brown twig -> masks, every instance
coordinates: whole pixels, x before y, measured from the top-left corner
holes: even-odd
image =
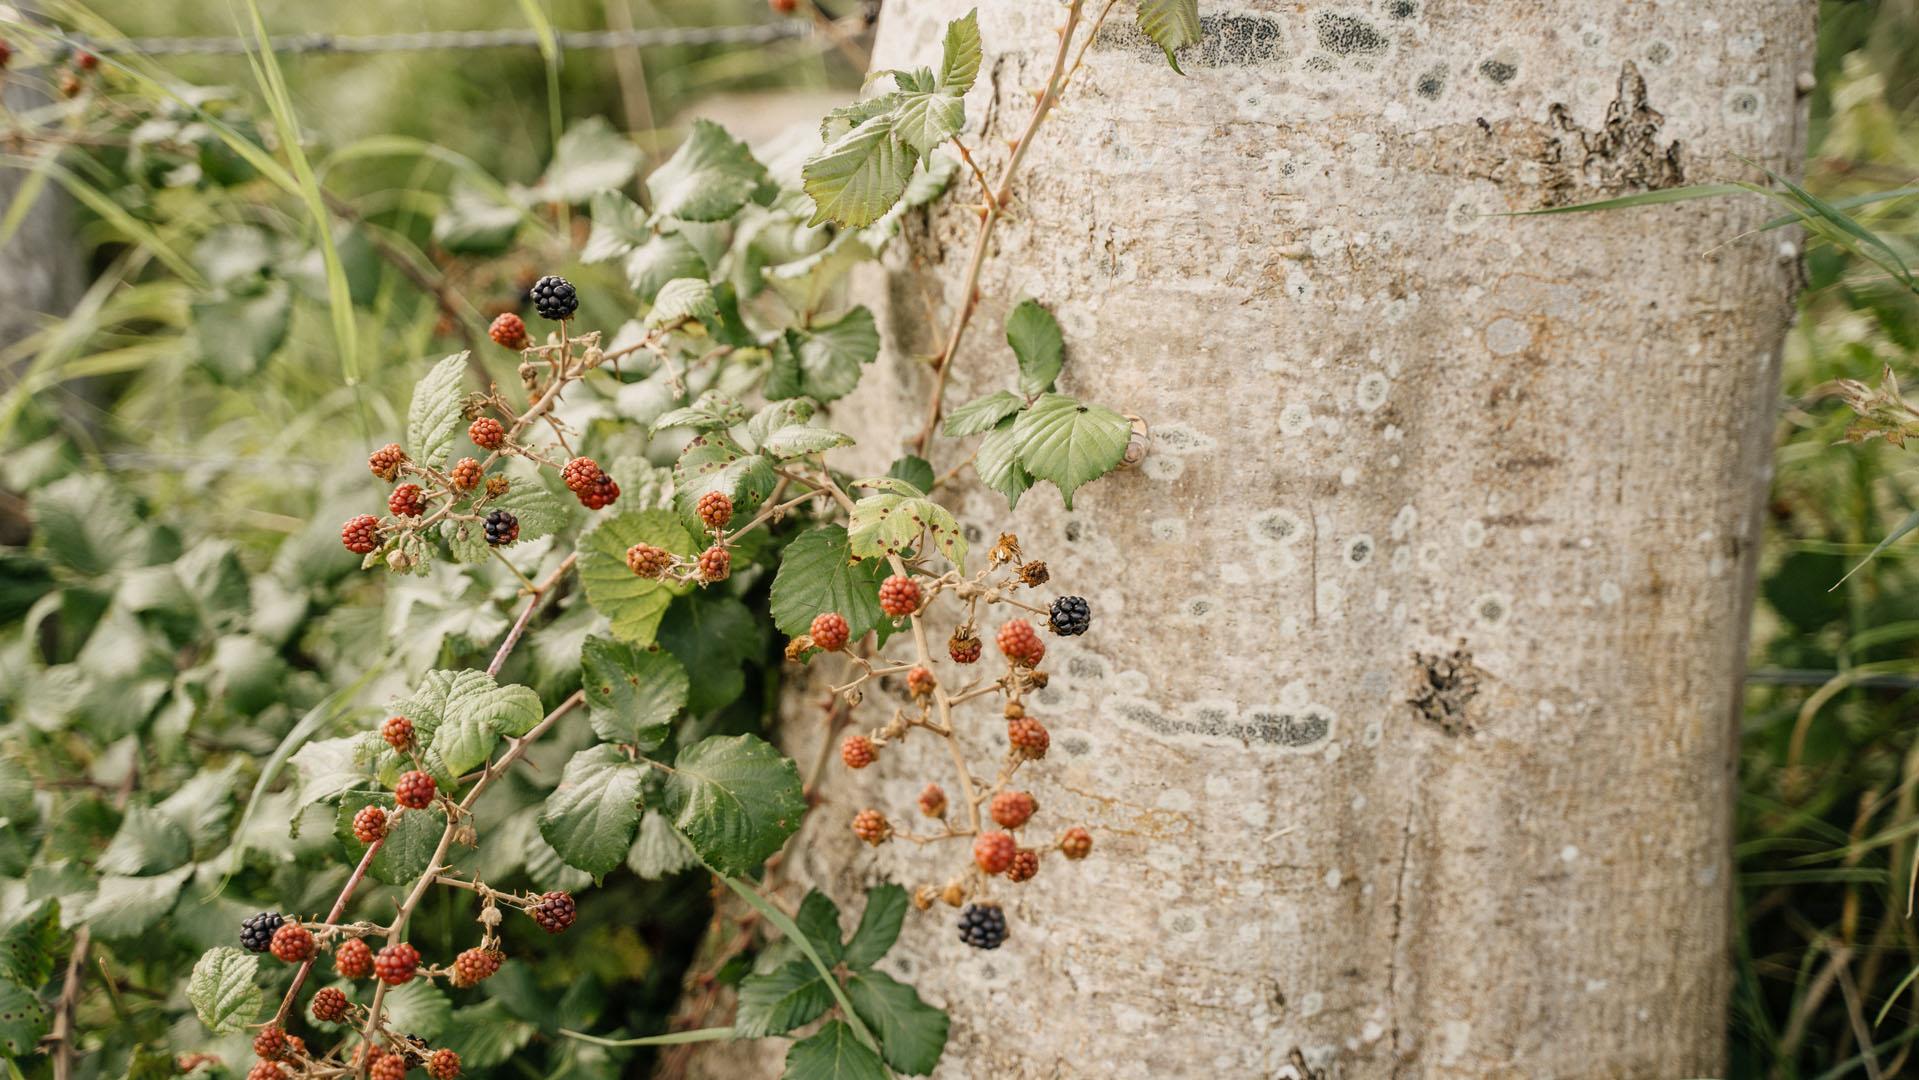
[[[75,933],[73,948],[69,958],[62,991],[56,1009],[53,1027],[46,1040],[54,1045],[53,1073],[55,1080],[69,1080],[72,1071],[73,1043],[73,1017],[78,1001],[84,963],[90,944],[90,926],[82,925]]]

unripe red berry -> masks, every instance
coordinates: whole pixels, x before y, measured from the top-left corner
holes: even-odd
[[[409,718],[402,716],[393,716],[383,723],[381,734],[384,740],[395,750],[404,751],[413,742],[414,728]]]
[[[663,577],[671,568],[673,557],[671,553],[664,549],[650,544],[640,543],[629,548],[626,554],[627,565],[634,574],[643,578],[656,579]]]
[[[324,1022],[337,1022],[345,1016],[350,1005],[349,1000],[342,991],[335,987],[325,987],[314,994],[309,1008],[314,1019]]]
[[[407,456],[398,444],[388,444],[370,454],[368,461],[370,471],[381,480],[391,482],[398,474],[399,467],[408,460]]]
[[[1027,822],[1037,810],[1037,802],[1030,793],[1022,791],[1002,791],[994,796],[990,805],[990,815],[995,822],[1006,829],[1017,829]]]
[[[842,744],[841,753],[842,760],[848,767],[856,770],[865,768],[875,760],[876,749],[870,738],[856,734],[847,737]]]
[[[562,478],[566,487],[577,495],[585,492],[597,484],[604,474],[596,461],[589,457],[576,457],[567,462],[562,470]]]
[[[1040,861],[1038,852],[1030,848],[1022,848],[1017,850],[1006,872],[1006,877],[1013,882],[1024,882],[1034,877],[1038,872]]]
[[[372,844],[385,836],[387,824],[386,814],[383,808],[376,805],[369,805],[358,811],[353,820],[352,827],[355,838],[364,844]]]
[[[441,1048],[428,1055],[426,1062],[427,1073],[435,1080],[454,1080],[461,1074],[461,1062],[456,1052],[450,1049]]]
[[[936,783],[929,783],[918,796],[919,811],[927,817],[936,819],[943,816],[947,807],[947,797],[942,788]]]
[[[852,823],[852,829],[861,840],[870,845],[877,846],[891,837],[892,831],[890,824],[882,813],[875,809],[867,809],[856,813]]]
[[[452,981],[455,986],[464,987],[475,985],[497,972],[503,960],[503,954],[496,950],[474,947],[461,952],[456,958],[453,966]]]
[[[1045,645],[1031,625],[1023,619],[1012,619],[1003,624],[997,634],[996,643],[1002,654],[1019,666],[1030,668],[1037,667],[1045,655]]]
[[[422,771],[414,770],[403,774],[396,783],[395,790],[396,801],[402,806],[414,809],[423,809],[432,804],[436,791],[436,783],[430,775]]]
[[[598,510],[614,503],[620,495],[619,486],[603,471],[594,485],[576,494],[580,502],[589,509]]]
[[[937,681],[931,671],[924,667],[915,666],[907,673],[907,686],[910,693],[917,697],[926,697],[931,695],[937,686]]]
[[[1008,720],[1008,740],[1015,751],[1023,757],[1034,760],[1045,758],[1050,744],[1050,737],[1046,728],[1037,720],[1030,717],[1022,716]]]
[[[342,542],[349,551],[363,555],[374,551],[379,545],[379,531],[378,520],[371,515],[359,515],[348,520],[342,527]]]
[[[276,958],[288,963],[302,963],[314,956],[316,951],[315,939],[310,930],[297,923],[290,922],[282,925],[275,933],[269,949]]]
[[[340,943],[335,950],[334,968],[337,974],[346,979],[358,979],[367,977],[373,970],[373,956],[370,948],[365,941],[359,938],[348,938]]]
[[[279,1059],[285,1052],[287,1045],[287,1035],[282,1028],[270,1025],[259,1032],[254,1039],[252,1044],[254,1051],[258,1057],[269,1061]]]
[[[1093,843],[1092,838],[1086,829],[1076,826],[1068,829],[1062,836],[1059,845],[1060,850],[1067,858],[1075,860],[1083,859],[1090,853]]]
[[[373,962],[374,973],[379,980],[389,985],[402,985],[414,977],[420,958],[418,951],[410,943],[401,942],[382,948],[375,956]]]
[[[477,488],[484,477],[483,468],[477,460],[469,457],[460,460],[449,472],[449,478],[456,491],[469,492]]]
[[[389,510],[394,516],[409,517],[419,517],[425,512],[426,504],[421,488],[418,484],[406,483],[398,486],[390,493],[388,503]]]
[[[996,875],[1004,872],[1010,865],[1017,848],[1016,842],[1010,834],[995,831],[981,834],[976,838],[973,848],[976,864],[987,874]]]
[[[769,8],[777,14],[789,15],[796,11],[798,0],[768,0]]]
[[[99,65],[99,60],[97,56],[89,51],[79,50],[74,55],[74,64],[83,71],[92,71],[97,69]]]
[[[698,559],[698,572],[700,580],[704,583],[714,583],[725,580],[730,575],[730,553],[722,547],[715,545],[705,550]]]
[[[372,1065],[369,1071],[369,1080],[404,1080],[408,1067],[407,1059],[403,1055],[390,1053],[383,1056]]]
[[[497,450],[504,445],[506,431],[500,421],[492,417],[483,416],[473,420],[468,429],[469,439],[477,446],[486,450]]]
[[[970,627],[962,626],[954,631],[949,640],[949,655],[954,662],[961,664],[971,664],[978,661],[982,653],[982,643]]]
[[[725,528],[732,518],[734,510],[732,500],[726,493],[719,491],[711,491],[700,497],[696,506],[696,514],[707,528],[716,532]]]
[[[527,329],[520,315],[510,312],[498,315],[489,326],[489,337],[497,344],[512,351],[518,351],[527,347],[528,343]]]
[[[917,610],[921,600],[921,588],[913,578],[903,575],[891,575],[881,585],[879,591],[879,603],[885,613],[896,618],[909,616]]]
[[[247,1080],[285,1080],[286,1075],[283,1069],[277,1062],[262,1060],[256,1062],[249,1070],[247,1074]]]
[[[845,647],[849,640],[850,628],[845,618],[837,612],[826,612],[814,617],[809,632],[814,645],[829,652],[839,651]]]
[[[544,893],[540,902],[530,909],[529,913],[541,927],[551,934],[561,933],[573,924],[577,915],[576,904],[572,897],[563,890]]]

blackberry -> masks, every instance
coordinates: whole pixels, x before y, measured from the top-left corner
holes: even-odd
[[[284,916],[276,912],[261,912],[241,923],[240,939],[242,946],[251,952],[263,953],[269,950],[274,935],[285,922]]]
[[[929,783],[917,798],[920,811],[924,816],[937,819],[943,816],[947,807],[947,797],[942,788],[936,783]]]
[[[519,523],[514,515],[503,509],[494,509],[486,517],[484,523],[484,531],[486,542],[492,546],[500,546],[513,543],[519,536]]]
[[[483,416],[473,420],[468,430],[469,439],[478,447],[488,450],[498,450],[505,442],[505,428],[497,419]]]
[[[482,467],[477,460],[469,457],[461,459],[450,471],[449,478],[456,489],[462,492],[471,491],[479,486],[484,474]]]
[[[543,894],[540,902],[529,909],[529,913],[541,927],[551,934],[561,933],[573,924],[577,915],[576,905],[572,897],[564,891],[554,891]]]
[[[825,612],[815,617],[810,624],[810,636],[814,645],[828,652],[835,652],[844,648],[849,641],[850,628],[846,619],[837,612]]]
[[[398,485],[389,496],[388,509],[394,516],[409,517],[418,517],[425,513],[426,503],[421,487],[413,482]]]
[[[986,874],[993,875],[1004,872],[1010,865],[1017,848],[1013,838],[1009,833],[995,831],[983,833],[976,838],[973,847],[975,862]]]
[[[732,518],[734,510],[732,499],[723,491],[709,491],[699,499],[696,508],[696,515],[709,530],[717,532],[725,528]]]
[[[1029,880],[1037,874],[1040,863],[1038,851],[1030,848],[1022,848],[1015,852],[1014,858],[1005,875],[1009,881],[1017,883]]]
[[[725,580],[730,575],[730,553],[723,547],[717,545],[707,548],[699,557],[697,563],[699,580],[703,583],[710,584]]]
[[[875,746],[867,736],[855,734],[847,737],[841,746],[841,757],[846,766],[855,770],[865,768],[875,760],[876,755]]]
[[[1009,743],[1017,754],[1028,759],[1040,759],[1045,757],[1050,744],[1050,737],[1046,728],[1036,719],[1022,715],[1008,720],[1007,732]]]
[[[334,965],[336,973],[347,979],[366,978],[373,970],[373,956],[370,948],[365,941],[359,938],[347,938],[336,947]]]
[[[387,823],[384,809],[375,805],[370,805],[363,808],[356,813],[352,823],[352,830],[355,838],[364,844],[371,844],[385,836]]]
[[[311,1015],[320,1022],[337,1022],[345,1016],[349,1007],[349,1001],[342,991],[334,987],[325,987],[314,994],[310,1005]]]
[[[890,824],[881,812],[875,809],[865,809],[856,814],[852,823],[852,829],[861,840],[870,845],[877,846],[883,843],[891,837],[893,832]]]
[[[640,543],[629,548],[626,554],[627,565],[634,574],[644,578],[657,579],[663,577],[672,566],[673,558],[671,553],[662,548],[644,543]]]
[[[394,1053],[385,1055],[372,1064],[368,1074],[370,1080],[403,1080],[409,1067],[406,1057],[401,1054]]]
[[[1006,829],[1017,829],[1026,823],[1037,810],[1037,802],[1028,791],[999,791],[990,802],[990,814],[995,823]]]
[[[489,327],[489,337],[502,347],[516,351],[526,348],[528,344],[527,328],[519,315],[508,311],[496,317]]]
[[[413,770],[400,775],[395,785],[395,799],[401,806],[413,809],[424,809],[432,803],[436,793],[436,783],[432,776],[423,771]]]
[[[395,750],[404,751],[414,739],[414,728],[409,718],[402,716],[394,716],[385,721],[381,729],[383,739]]]
[[[905,575],[891,575],[881,584],[878,595],[881,608],[886,614],[897,618],[909,616],[918,608],[921,598],[921,589],[917,582]]]
[[[589,510],[599,510],[617,501],[620,494],[620,489],[610,476],[602,472],[596,482],[588,488],[577,493],[578,500]]]
[[[962,912],[958,924],[961,940],[970,947],[986,950],[998,949],[1007,939],[1007,926],[1003,910],[996,903],[968,904]]]
[[[409,943],[401,942],[381,949],[374,957],[373,966],[375,974],[379,980],[389,985],[399,985],[407,983],[413,978],[418,967],[420,956],[416,948]]]
[[[1085,633],[1090,625],[1090,606],[1083,597],[1067,596],[1056,598],[1051,607],[1049,626],[1053,633],[1064,636],[1073,636]]]
[[[313,958],[316,951],[316,944],[312,932],[296,922],[289,922],[280,927],[275,933],[270,943],[271,952],[276,958],[288,963],[302,963]]]
[[[1045,646],[1029,623],[1023,619],[1011,619],[1002,625],[996,636],[996,643],[1002,654],[1015,664],[1022,667],[1033,668],[1038,666],[1045,654]]]
[[[498,971],[504,958],[502,953],[497,950],[475,947],[461,952],[454,961],[451,981],[455,986],[466,987],[478,984]]]
[[[369,455],[368,463],[370,471],[379,479],[390,482],[396,478],[400,466],[407,461],[407,456],[398,444],[388,444]]]
[[[1092,846],[1092,838],[1087,830],[1081,827],[1072,827],[1063,834],[1059,843],[1060,850],[1067,858],[1075,860],[1083,859],[1090,853]]]
[[[280,1064],[270,1061],[263,1060],[255,1062],[246,1075],[246,1080],[284,1080],[286,1075]]]
[[[953,661],[959,664],[971,664],[978,661],[982,653],[982,643],[971,627],[963,626],[956,629],[948,640],[949,655]]]
[[[596,461],[589,457],[576,457],[567,462],[562,470],[562,478],[566,487],[577,495],[583,495],[603,479],[606,475]]]
[[[925,667],[917,666],[908,671],[906,682],[909,692],[916,697],[929,697],[937,686],[937,681],[931,671]]]
[[[352,553],[364,555],[370,553],[379,546],[379,533],[378,520],[371,515],[358,515],[345,522],[341,532],[343,545]]]
[[[461,1062],[456,1052],[450,1049],[443,1048],[434,1051],[427,1057],[425,1066],[428,1073],[434,1080],[455,1080],[461,1073]]]
[[[535,282],[530,291],[536,310],[541,317],[554,321],[563,321],[573,316],[579,305],[578,297],[574,286],[565,279],[556,275],[548,275],[540,278]]]
[[[268,1060],[274,1060],[282,1057],[287,1047],[287,1035],[283,1028],[270,1025],[259,1032],[254,1039],[252,1045],[257,1057]]]

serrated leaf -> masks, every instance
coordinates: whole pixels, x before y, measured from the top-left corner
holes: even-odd
[[[216,1035],[241,1032],[258,1017],[264,998],[262,989],[254,983],[259,963],[259,957],[234,946],[220,946],[204,953],[191,972],[187,987],[187,996],[202,1023]]]
[[[676,427],[689,427],[699,431],[709,431],[729,428],[745,421],[748,417],[745,408],[734,398],[714,390],[707,390],[693,404],[669,411],[658,418],[653,425],[656,430],[664,430]]]
[[[761,448],[770,434],[788,426],[807,424],[817,412],[814,402],[804,397],[771,401],[748,421],[745,428],[745,438],[747,445],[756,450]]]
[[[290,759],[300,780],[296,808],[336,797],[368,780],[367,771],[359,760],[355,748],[361,740],[351,736],[341,738],[308,742],[292,755]]]
[[[673,596],[692,588],[688,584],[650,580],[634,575],[625,563],[626,550],[637,543],[648,543],[683,556],[695,552],[693,540],[674,513],[661,509],[620,513],[604,519],[580,538],[579,574],[588,602],[610,621],[613,635],[638,646],[650,644]]]
[[[690,684],[686,669],[669,653],[659,650],[641,650],[625,642],[590,635],[581,648],[582,682],[594,732],[603,740],[633,745],[646,752],[657,748],[670,732],[672,721],[687,704]]]
[[[979,397],[952,411],[944,422],[943,433],[949,437],[961,437],[990,431],[999,425],[1000,421],[1016,412],[1025,405],[1024,399],[1010,391],[1002,390]]]
[[[0,979],[0,1058],[25,1060],[35,1054],[39,1042],[50,1032],[51,1018],[47,1009],[34,992],[9,980]],[[259,991],[255,988],[254,994],[256,1009],[260,996]]]
[[[60,943],[59,912],[58,900],[46,899],[35,903],[14,917],[0,933],[0,977],[27,986],[40,986],[50,979],[55,968],[55,953]]]
[[[359,789],[343,794],[335,814],[334,834],[344,851],[356,858],[365,848],[352,833],[353,818],[364,806],[377,805],[387,811],[388,825],[385,839],[367,872],[375,879],[392,885],[409,885],[426,871],[445,828],[445,818],[436,812],[410,809],[398,813],[391,792],[383,790]]]
[[[544,486],[537,477],[522,474],[512,477],[508,492],[487,501],[485,510],[501,509],[513,514],[520,523],[519,541],[524,542],[548,536],[564,528],[571,519],[576,504],[559,496]],[[467,564],[489,560],[491,548],[485,541],[483,528],[480,523],[447,521],[440,526],[454,561]]]
[[[807,425],[789,425],[769,435],[762,446],[762,452],[776,460],[789,460],[853,444],[851,437],[827,428]]]
[[[528,1043],[538,1030],[535,1026],[511,1015],[501,1000],[493,999],[480,1004],[455,1010],[451,1015],[444,1044],[458,1053],[463,1069],[469,1073],[503,1064]]]
[[[902,480],[922,491],[930,491],[936,482],[932,466],[927,460],[916,455],[909,454],[896,459],[889,468],[887,476]]]
[[[806,531],[786,546],[771,588],[769,607],[777,629],[791,637],[808,632],[813,617],[828,611],[837,611],[848,620],[851,641],[859,641],[869,630],[880,629],[882,642],[892,628],[878,601],[878,589],[888,572],[886,564],[878,559],[854,560],[844,527],[825,524]]]
[[[816,1019],[834,1004],[831,991],[808,959],[800,958],[788,962],[769,973],[749,975],[740,981],[734,1029],[738,1038],[757,1038],[785,1033]]]
[[[871,311],[859,305],[830,323],[817,323],[809,329],[791,329],[776,342],[772,369],[768,374],[766,392],[769,398],[809,397],[822,402],[834,400],[852,391],[858,385],[862,367],[877,357],[881,342]]]
[[[787,1053],[782,1080],[885,1080],[887,1073],[878,1055],[859,1041],[847,1023],[833,1019],[807,1039],[794,1043]]]
[[[135,803],[129,806],[114,837],[95,865],[103,873],[131,876],[172,870],[191,857],[191,838],[179,824],[145,804]]]
[[[77,912],[77,919],[90,925],[102,939],[128,939],[142,936],[172,909],[181,889],[195,867],[184,865],[168,873],[149,876],[125,876],[109,874],[100,877],[95,895]]]
[[[1008,417],[1000,422],[980,443],[975,455],[975,468],[982,484],[1007,498],[1009,509],[1015,509],[1020,498],[1032,485],[1033,479],[1019,461],[1020,444],[1015,432],[1015,419]]]
[[[564,862],[599,879],[619,865],[627,853],[639,825],[641,786],[648,768],[632,760],[614,746],[601,744],[576,753],[567,763],[558,786],[547,799],[539,819],[540,833]]]
[[[889,114],[897,108],[901,95],[897,93],[886,93],[832,109],[820,122],[821,143],[830,144],[843,137],[871,118]]]
[[[938,76],[938,88],[948,94],[963,95],[974,86],[982,61],[982,43],[976,8],[963,17],[948,23],[944,34],[942,63]]]
[[[1201,40],[1201,29],[1198,10],[1198,0],[1138,0],[1138,26],[1146,36],[1161,47],[1169,64],[1175,72],[1183,74],[1175,56],[1175,51]]]
[[[724,594],[701,592],[681,599],[670,609],[659,630],[659,640],[689,671],[702,673],[693,684],[687,709],[696,716],[703,716],[732,702],[744,691],[744,662],[763,651],[764,641],[760,622],[740,600]]]
[[[580,262],[591,264],[620,259],[653,239],[653,232],[648,224],[646,211],[623,193],[613,190],[603,190],[592,194],[589,210],[592,225],[587,241],[579,255]]]
[[[461,424],[462,381],[470,354],[462,352],[442,359],[415,385],[408,415],[407,449],[414,461],[438,468],[444,465]]]
[[[499,736],[522,736],[543,718],[544,710],[537,694],[527,686],[501,685],[483,672],[471,669],[456,671],[429,671],[414,694],[394,704],[393,711],[412,720],[422,762],[442,787],[449,788],[459,776],[486,761]]]
[[[670,280],[660,287],[643,322],[645,328],[670,330],[677,329],[688,323],[705,323],[717,319],[718,309],[712,286],[702,277],[682,277]]]
[[[575,123],[565,131],[555,145],[554,156],[539,184],[527,194],[541,202],[579,203],[604,189],[618,189],[633,178],[644,156],[628,137],[615,130],[603,117],[592,117]]]
[[[452,1012],[449,996],[426,979],[421,978],[388,990],[385,999],[387,1022],[395,1030],[427,1040],[437,1040],[448,1028]]]
[[[711,491],[723,492],[732,500],[736,516],[751,515],[777,485],[777,478],[768,459],[761,455],[748,453],[724,433],[714,432],[699,436],[690,442],[675,465],[676,500],[681,513],[689,517],[693,516],[699,500]]]
[[[709,274],[709,266],[699,251],[683,234],[659,234],[631,251],[624,264],[628,286],[644,304],[656,305],[658,294],[667,283],[676,279],[703,279]]]
[[[858,927],[846,946],[843,958],[848,967],[858,970],[870,967],[884,956],[897,940],[909,902],[906,890],[899,885],[886,883],[874,887],[868,891],[864,910]]]
[[[1063,350],[1063,341],[1060,328],[1053,315],[1036,301],[1024,299],[1008,314],[1005,325],[1007,342],[1017,356],[1020,373],[1019,390],[1029,398],[1051,391],[1061,369]]]
[[[838,907],[830,898],[817,889],[811,889],[803,899],[794,920],[824,962],[830,967],[839,964],[844,952]]]
[[[930,1074],[938,1062],[948,1035],[950,1020],[945,1012],[923,1002],[914,989],[881,972],[868,970],[851,975],[846,982],[845,990],[859,1016],[878,1037],[886,1063],[899,1072],[914,1075]]]
[[[670,159],[647,178],[646,185],[657,215],[691,221],[712,222],[728,219],[739,210],[767,179],[766,171],[743,142],[733,139],[722,127],[710,121],[697,120],[689,136]]]
[[[650,809],[644,812],[637,836],[627,856],[627,866],[638,876],[647,880],[656,880],[700,865],[697,856],[661,813]]]
[[[1066,508],[1071,509],[1074,490],[1119,466],[1131,437],[1131,423],[1124,416],[1100,406],[1084,404],[1060,394],[1045,394],[1016,418],[1012,436],[1018,446],[1018,461],[1034,478],[1051,481],[1060,489]]]
[[[751,874],[797,830],[806,807],[797,765],[761,738],[746,734],[734,736],[713,736],[681,750],[664,787],[664,799],[676,827],[705,862],[724,874]]]
[[[930,91],[904,93],[898,109],[894,116],[894,129],[900,139],[923,157],[959,133],[965,122],[964,99],[958,96]]]
[[[918,159],[917,151],[896,134],[894,116],[886,114],[869,118],[810,158],[802,168],[803,189],[813,199],[816,210],[808,224],[815,226],[830,221],[853,228],[873,223],[901,199]]]
[[[848,528],[851,554],[863,558],[902,554],[920,547],[923,533],[955,567],[962,567],[967,545],[957,522],[945,508],[925,497],[913,497],[891,492],[883,492],[862,498],[855,505]]]

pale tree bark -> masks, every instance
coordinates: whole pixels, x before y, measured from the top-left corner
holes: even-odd
[[[1050,639],[1052,683],[1033,708],[1053,729],[1053,753],[1031,772],[1042,836],[1084,822],[1098,845],[1084,864],[1050,858],[1032,883],[1002,886],[1013,938],[995,954],[964,949],[943,906],[912,918],[891,962],[954,1017],[941,1078],[1271,1076],[1295,1051],[1337,1076],[1711,1076],[1724,1059],[1738,689],[1781,342],[1796,272],[1776,233],[1737,240],[1775,211],[1756,198],[1557,217],[1484,217],[1659,187],[1794,170],[1803,142],[1797,87],[1810,71],[1814,5],[1793,0],[1594,4],[1529,0],[1383,0],[1367,5],[1205,4],[1207,37],[1176,75],[1136,37],[1110,30],[1032,151],[982,280],[982,309],[947,390],[953,405],[1012,381],[999,319],[1024,294],[1057,310],[1069,345],[1063,391],[1145,416],[1155,447],[1141,468],[1092,484],[1069,514],[1044,486],[1008,515],[998,495],[965,490],[962,520],[1012,531],[1096,612],[1086,638]],[[928,379],[923,362],[951,317],[975,216],[951,201],[861,297],[881,311],[889,348],[857,397],[833,410],[881,466],[919,426]],[[849,901],[870,880],[943,881],[960,851],[856,847],[845,819],[863,805],[906,816],[921,783],[946,778],[941,747],[910,743],[859,774],[835,768],[784,872]],[[969,102],[973,144],[1001,157],[1050,61],[1055,4],[981,0],[989,67]],[[946,1],[889,0],[873,66],[900,69],[935,61]],[[968,718],[971,755],[994,761],[1003,729],[992,712]],[[808,761],[817,724],[796,696],[789,748]],[[933,464],[950,468],[967,448],[938,443]]]

